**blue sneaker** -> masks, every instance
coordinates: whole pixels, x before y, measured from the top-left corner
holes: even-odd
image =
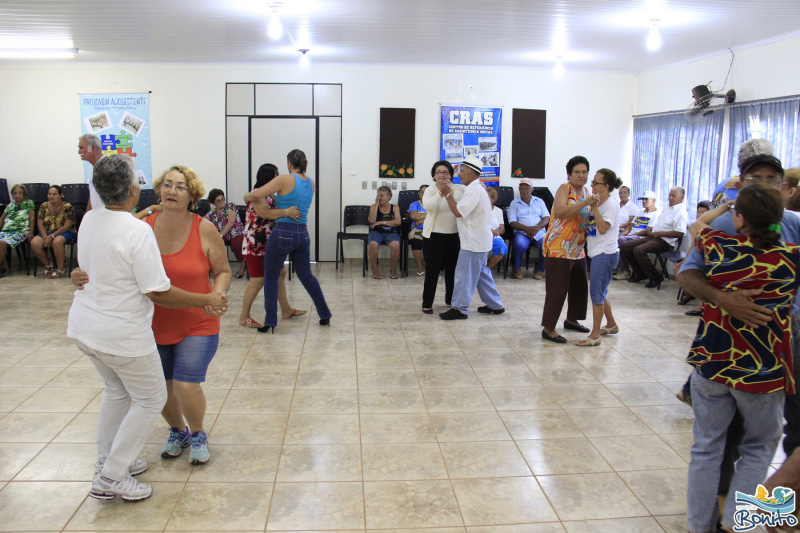
[[[206,433],[202,431],[191,434],[190,440],[191,439],[190,464],[201,464],[206,463],[209,459],[208,442]]]
[[[171,426],[170,433],[167,443],[162,447],[161,458],[172,458],[177,457],[182,454],[182,449],[188,447],[190,444],[191,435],[186,427],[183,431]]]

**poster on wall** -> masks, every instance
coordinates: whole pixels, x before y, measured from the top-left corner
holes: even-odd
[[[449,161],[454,167],[455,175],[458,175],[460,163],[467,156],[474,155],[481,159],[483,166],[481,181],[488,186],[499,185],[502,112],[502,108],[496,107],[452,105],[441,105],[441,134],[440,159]]]
[[[82,132],[95,134],[100,138],[102,151],[105,156],[119,153],[128,155],[134,158],[138,180],[141,188],[152,188],[151,152],[149,116],[149,93],[139,93],[125,94],[116,93],[112,94],[79,94]],[[84,165],[84,180],[88,183],[91,178],[91,165]]]

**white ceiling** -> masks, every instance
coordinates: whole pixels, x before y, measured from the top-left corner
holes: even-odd
[[[36,47],[46,40],[58,40],[81,51],[71,62],[194,62],[253,63],[298,61],[298,48],[309,48],[311,62],[339,64],[433,64],[491,66],[552,66],[560,54],[566,68],[607,71],[640,72],[762,42],[800,34],[800,0],[449,0],[285,0],[280,12],[285,32],[279,41],[270,41],[266,32],[270,12],[268,0],[0,0],[0,48],[11,46]],[[660,19],[662,49],[650,53],[645,45],[651,19]]]

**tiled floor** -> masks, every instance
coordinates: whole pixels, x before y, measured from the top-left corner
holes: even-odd
[[[676,283],[667,282],[657,291],[615,280],[609,293],[621,331],[594,348],[552,344],[539,338],[544,281],[497,279],[507,312],[496,317],[471,313],[468,321],[445,322],[420,312],[421,279],[379,280],[363,279],[356,263],[335,270],[333,264],[318,265],[319,278],[333,314],[332,327],[319,327],[316,314],[281,322],[273,336],[238,327],[237,318],[245,280],[233,280],[231,310],[224,318],[220,346],[205,383],[212,459],[207,465],[192,468],[186,457],[166,461],[158,456],[166,434],[163,420],[155,426],[143,454],[152,466],[140,479],[154,485],[153,497],[140,503],[104,502],[87,497],[95,455],[96,417],[103,383],[64,332],[73,290],[67,280],[33,279],[17,272],[0,282],[0,531],[379,531],[431,533],[685,532],[686,471],[691,441],[692,411],[673,397],[690,370],[683,360],[697,323],[675,304]],[[289,283],[289,298],[296,307],[309,309],[310,301],[296,278]],[[584,335],[566,332],[571,343]],[[253,316],[261,319],[258,299]]]

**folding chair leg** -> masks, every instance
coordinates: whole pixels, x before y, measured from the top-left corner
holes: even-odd
[[[342,241],[339,239],[337,239],[336,252],[336,270],[338,271],[339,266],[340,252],[340,248],[342,245]],[[343,257],[343,253],[342,251],[342,255]]]

